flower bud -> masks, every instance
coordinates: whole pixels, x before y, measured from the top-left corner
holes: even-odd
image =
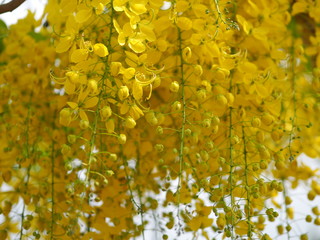
[[[70,153],[71,149],[71,147],[66,144],[63,144],[61,150],[62,155],[66,156]]]
[[[69,134],[71,135],[68,135],[67,139],[68,137],[68,141],[70,144],[74,144],[76,142],[77,138],[77,136],[75,135]]]
[[[185,130],[185,136],[188,136],[186,137],[191,136],[192,132],[192,130],[188,128],[188,129]]]
[[[301,234],[300,236],[300,240],[308,240],[309,239],[307,234]]]
[[[145,118],[149,124],[153,126],[158,124],[158,119],[156,117],[154,112],[152,111],[149,112],[145,114]]]
[[[218,104],[222,106],[226,106],[228,102],[227,98],[222,94],[218,94],[216,98],[217,102],[217,104]]]
[[[121,101],[122,101],[128,97],[129,97],[129,90],[127,86],[121,86],[119,90],[118,91],[118,96]]]
[[[109,156],[111,160],[112,161],[116,161],[117,159],[117,155],[113,153],[109,155]]]
[[[190,47],[187,47],[183,49],[182,54],[183,59],[187,61],[192,57],[192,52]]]
[[[205,89],[201,89],[197,91],[196,94],[197,97],[200,101],[204,101],[206,99],[207,95],[206,94],[206,90]]]
[[[156,144],[154,148],[155,148],[156,151],[160,153],[161,152],[165,149],[164,148],[163,144]]]
[[[211,126],[211,119],[207,118],[208,119],[204,119],[202,123],[202,126],[205,128],[210,128]]]
[[[89,126],[89,121],[85,120],[81,120],[79,124],[80,128],[83,129],[87,129]]]
[[[63,108],[60,112],[60,124],[64,126],[68,126],[70,124],[71,120],[71,110],[68,108]]]
[[[107,177],[109,177],[115,174],[114,173],[112,170],[107,170],[105,174],[106,174]]]
[[[158,75],[154,80],[152,86],[153,90],[154,89],[160,86],[161,82],[161,79]]]
[[[196,65],[194,68],[194,74],[197,76],[201,76],[203,74],[203,70],[201,65]]]
[[[253,117],[252,122],[251,120],[251,125],[254,127],[260,127],[261,126],[261,122],[260,118],[256,117]]]
[[[110,118],[112,119],[108,119],[105,124],[106,128],[108,133],[113,133],[115,128],[115,124],[114,119]]]
[[[312,216],[311,215],[307,215],[305,219],[306,222],[311,222],[312,220]]]
[[[263,124],[267,125],[265,126],[269,126],[274,122],[274,118],[271,114],[267,113],[263,115],[261,119]]]
[[[226,95],[226,99],[227,99],[229,105],[230,105],[231,107],[234,102],[234,95],[232,93],[228,92]]]
[[[265,160],[261,160],[259,164],[260,169],[264,169],[262,170],[267,169],[268,165],[266,161]]]
[[[126,118],[125,123],[125,127],[129,128],[133,128],[137,125],[136,124],[135,120],[131,117],[130,116]]]
[[[73,71],[68,71],[66,74],[67,78],[68,76],[70,80],[73,84],[74,83],[78,82],[79,78],[79,74],[77,72]]]
[[[176,112],[181,110],[182,106],[182,105],[179,101],[175,101],[172,105],[171,107],[173,112]]]
[[[105,120],[109,118],[112,114],[112,111],[110,106],[105,106],[101,109],[100,113],[103,119]]]
[[[315,191],[311,190],[310,190],[307,195],[308,199],[311,201],[315,199],[316,195]]]
[[[175,93],[179,91],[179,83],[177,81],[173,81],[170,85],[170,91],[175,92]]]
[[[127,139],[125,134],[120,134],[118,137],[118,143],[121,144],[125,144]]]
[[[160,126],[158,126],[156,130],[156,131],[158,135],[162,135],[163,133],[163,128]]]
[[[97,81],[93,79],[92,79],[88,81],[88,88],[91,92],[95,93],[97,91],[98,87]]]
[[[230,140],[231,144],[234,145],[238,144],[240,142],[240,138],[236,135],[233,135]]]

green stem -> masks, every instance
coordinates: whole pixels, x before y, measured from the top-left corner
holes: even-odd
[[[248,189],[246,190],[247,196],[246,198],[247,202],[247,214],[248,230],[247,234],[249,238],[251,238],[252,232],[252,226],[250,222],[251,221],[250,208],[251,203],[250,198],[250,191],[248,177],[248,170],[249,172],[248,165],[247,157],[246,140],[245,135],[244,126],[242,126],[242,132],[243,148],[243,152],[245,164],[245,182],[246,186]]]
[[[229,108],[229,148],[230,162],[229,181],[230,198],[231,208],[232,213],[231,216],[231,239],[234,239],[234,226],[235,222],[234,220],[234,216],[233,211],[234,213],[234,209],[235,203],[234,205],[233,188],[233,173],[234,169],[233,148],[232,140],[233,132],[233,124],[232,122],[233,118],[232,111],[233,109],[231,105]],[[232,76],[230,76],[230,81],[229,92],[233,91],[232,90],[232,86],[233,82],[232,80]]]
[[[102,83],[101,90],[98,97],[99,98],[95,114],[94,122],[92,128],[92,132],[90,140],[90,148],[88,156],[88,166],[86,174],[86,179],[85,181],[87,185],[89,181],[89,177],[91,169],[93,151],[97,133],[97,129],[99,116],[100,107],[102,98],[105,92],[105,84],[104,80],[108,77],[109,73],[109,71],[105,71],[104,75],[101,80],[102,80]],[[110,23],[112,26],[114,14],[113,4],[113,0],[111,0],[110,5],[111,3],[111,10]],[[111,47],[112,27],[110,26],[108,42],[108,48],[110,51]],[[109,69],[110,54],[107,58],[105,61],[105,65],[106,69]]]
[[[52,147],[51,158],[51,196],[52,200],[51,221],[51,234],[50,238],[51,240],[53,239],[54,223],[54,207],[55,203],[54,194],[54,162],[54,155],[55,151],[54,144],[54,140],[52,143],[51,149]]]
[[[186,114],[186,110],[185,87],[184,66],[184,62],[182,52],[182,38],[180,29],[177,27],[178,32],[179,50],[180,63],[181,79],[181,91],[182,107],[182,111],[181,113],[182,117],[182,121],[180,133],[180,140],[179,161],[179,174],[177,191],[178,195],[178,218],[180,222],[180,190],[182,182],[182,178],[184,159],[184,142],[185,134]]]
[[[30,97],[28,105],[27,103],[28,111],[26,121],[26,131],[25,129],[26,142],[25,147],[26,145],[26,158],[28,158],[30,157],[29,144],[29,134],[30,124],[31,106],[30,108],[32,96],[33,95],[31,92]],[[23,207],[21,215],[21,219],[20,234],[20,240],[22,240],[23,236],[23,225],[25,214],[25,204],[23,200]],[[28,183],[30,178],[30,173],[31,165],[30,163],[27,169],[27,178],[25,183],[24,183],[26,188],[28,187]]]

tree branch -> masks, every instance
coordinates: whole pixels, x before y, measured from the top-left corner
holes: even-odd
[[[13,0],[8,3],[4,4],[2,4],[0,6],[0,14],[8,12],[11,12],[21,5],[21,4],[26,1],[24,0]]]

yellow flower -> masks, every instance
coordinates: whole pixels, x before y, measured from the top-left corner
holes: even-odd
[[[78,12],[76,13],[75,20],[79,23],[83,23],[87,21],[92,15],[93,9],[85,5],[80,5],[78,8]]]
[[[71,57],[71,62],[78,63],[87,59],[89,51],[86,49],[76,49],[76,50],[72,52]]]
[[[74,111],[77,115],[79,115],[82,120],[84,120],[88,121],[88,118],[86,113],[84,109],[89,108],[95,107],[98,103],[99,99],[98,97],[88,97],[89,92],[89,88],[88,90],[83,91],[82,90],[78,96],[78,100],[76,104],[76,102],[67,102],[67,103]]]
[[[94,45],[93,50],[94,48],[94,53],[100,57],[104,57],[108,55],[109,53],[107,48],[104,44],[100,43],[98,43]]]
[[[127,98],[129,97],[129,90],[127,86],[121,86],[118,91],[118,96],[121,101],[122,101]]]
[[[191,29],[192,27],[192,22],[189,18],[185,17],[178,17],[177,20],[177,25],[181,30],[185,30],[186,31]]]

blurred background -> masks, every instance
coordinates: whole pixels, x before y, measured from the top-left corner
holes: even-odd
[[[16,9],[12,12],[5,13],[0,15],[0,19],[1,19],[7,23],[7,25],[10,25],[15,23],[20,19],[24,18],[27,14],[29,10],[36,13],[36,18],[40,18],[43,12],[43,10],[47,2],[47,0],[27,0],[23,3]],[[5,0],[7,1],[0,0],[0,4],[6,3],[11,1],[9,0]]]

